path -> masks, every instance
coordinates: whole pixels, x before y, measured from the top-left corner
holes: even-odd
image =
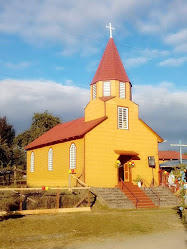
[[[84,243],[78,245],[74,245],[68,246],[62,249],[187,249],[187,234],[185,230],[180,230],[178,231],[166,232],[159,234],[155,234],[143,235],[131,238],[132,239],[129,238],[125,240],[121,239],[111,239],[99,241],[92,241]]]

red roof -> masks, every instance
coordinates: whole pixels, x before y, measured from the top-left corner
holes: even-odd
[[[177,151],[159,151],[159,159],[162,160],[162,159],[167,160],[171,160],[169,159],[175,160],[179,160],[180,158],[180,153]],[[187,159],[187,155],[184,155],[183,153],[182,158],[183,159]]]
[[[108,118],[104,117],[97,119],[91,121],[85,122],[84,117],[80,118],[72,121],[60,124],[51,129],[42,135],[25,147],[26,150],[30,150],[36,148],[42,147],[48,145],[54,144],[71,140],[77,139],[82,137],[87,133]]]
[[[103,55],[97,70],[91,84],[93,84],[99,81],[114,80],[118,80],[122,82],[130,82],[125,70],[122,62],[115,44],[113,38],[110,38]]]

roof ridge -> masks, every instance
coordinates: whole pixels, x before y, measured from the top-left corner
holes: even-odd
[[[47,146],[51,144],[55,144],[57,143],[64,142],[81,138],[87,133],[97,126],[98,125],[107,119],[107,118],[108,117],[104,116],[97,119],[86,122],[85,121],[84,117],[79,118],[72,121],[66,126],[61,126],[57,125],[47,132],[33,141],[24,148],[27,150],[29,150],[41,147]],[[53,132],[49,132],[52,130],[53,128]]]

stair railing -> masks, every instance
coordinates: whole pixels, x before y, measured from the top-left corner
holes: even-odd
[[[128,190],[131,195],[136,199],[136,210],[137,208],[138,202],[140,202],[140,201],[133,193],[125,184],[123,180],[120,178],[120,188],[123,192],[124,187]]]
[[[150,191],[151,190],[154,195],[158,198],[159,202],[159,207],[160,205],[160,198],[154,191],[150,186],[145,179],[142,179],[145,187],[147,187]],[[147,185],[148,186],[146,186],[146,185]]]

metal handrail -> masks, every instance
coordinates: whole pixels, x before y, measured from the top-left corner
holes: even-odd
[[[132,192],[125,184],[123,180],[120,178],[121,185],[123,185],[131,194],[136,200],[136,210],[137,208],[138,201],[139,203],[140,201]],[[123,190],[122,186],[121,189],[122,190]]]
[[[159,200],[159,207],[160,205],[160,198],[153,190],[150,186],[145,179],[142,178],[143,182],[146,182],[144,184],[146,183],[147,184],[149,189],[154,193],[152,194],[155,194]],[[145,185],[145,186],[146,186],[147,185]]]

